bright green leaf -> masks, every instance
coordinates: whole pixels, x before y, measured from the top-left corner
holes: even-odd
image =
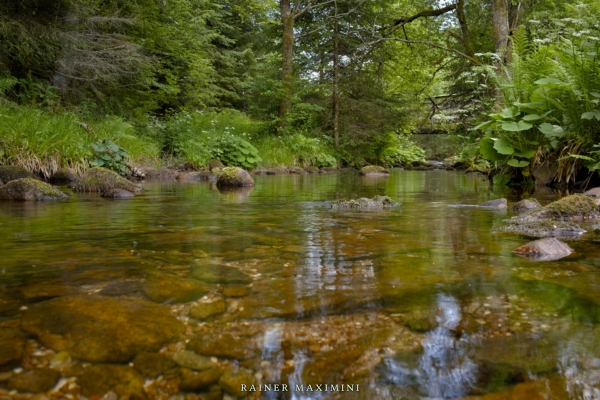
[[[501,185],[505,185],[509,182],[511,178],[510,175],[506,174],[498,174],[493,176],[493,184],[501,186]]]
[[[480,142],[480,152],[483,158],[492,161],[499,161],[505,158],[493,147],[495,143],[493,139],[488,137],[483,137]]]
[[[475,131],[490,127],[496,123],[495,121],[487,121],[480,124],[473,128],[471,129]]]
[[[561,127],[557,125],[553,125],[549,123],[544,123],[539,126],[539,130],[548,138],[553,137],[560,137],[564,136],[564,131]]]
[[[529,162],[527,161],[519,160],[512,158],[507,161],[507,164],[513,167],[525,167],[529,165]]]
[[[537,151],[537,149],[522,149],[522,150],[514,152],[514,156],[522,157],[523,158],[528,158],[526,159],[533,157]]]
[[[550,88],[556,88],[562,86],[568,85],[568,83],[559,80],[555,78],[547,77],[538,80],[534,82],[537,85],[544,86]]]
[[[518,115],[519,114],[518,110],[514,107],[510,107],[502,110],[499,114],[501,116],[506,119],[510,119]]]
[[[514,153],[514,149],[506,139],[502,138],[495,140],[493,147],[498,153],[505,155],[510,155]]]
[[[502,129],[506,131],[514,132],[523,131],[527,130],[533,127],[533,125],[524,121],[519,121],[517,122],[506,122],[501,125]]]

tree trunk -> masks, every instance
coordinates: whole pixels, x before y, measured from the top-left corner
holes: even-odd
[[[464,11],[464,0],[458,0],[456,7],[457,20],[458,18],[461,29],[462,37],[462,42],[465,49],[465,53],[469,56],[474,58],[474,51],[471,43],[470,36],[467,24],[467,20]]]
[[[293,62],[294,22],[294,17],[291,8],[290,0],[280,0],[280,8],[283,28],[282,45],[282,91],[279,108],[278,132],[281,134],[287,125],[286,120],[291,107]]]
[[[333,119],[334,141],[335,149],[339,148],[339,115],[340,111],[339,100],[339,36],[338,38],[339,30],[339,25],[337,15],[337,1],[335,1],[334,38],[334,47],[333,70],[333,88],[332,105]]]
[[[508,44],[509,30],[508,7],[507,0],[492,0],[492,20],[493,18],[492,34],[495,52],[504,59]]]

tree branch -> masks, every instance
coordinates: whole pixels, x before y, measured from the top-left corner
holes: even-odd
[[[440,9],[423,10],[419,13],[409,17],[404,16],[394,21],[393,27],[406,24],[412,22],[418,18],[439,16],[456,9],[456,4],[452,4]]]

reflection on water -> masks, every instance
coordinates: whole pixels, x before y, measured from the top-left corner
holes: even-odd
[[[291,390],[286,395],[270,390],[256,394],[259,398],[406,399],[600,399],[600,317],[599,235],[593,231],[570,244],[575,255],[556,261],[533,263],[510,252],[529,239],[496,230],[509,215],[472,206],[500,196],[516,202],[520,196],[505,189],[497,191],[484,179],[447,171],[395,171],[385,179],[365,179],[354,173],[320,175],[258,176],[254,188],[221,192],[207,183],[145,182],[147,193],[129,201],[111,202],[94,195],[74,195],[68,202],[48,204],[0,203],[0,377],[0,392],[16,386],[11,370],[44,368],[62,351],[74,360],[61,372],[91,399],[94,387],[79,376],[97,364],[114,364],[137,371],[145,397],[165,399],[185,393],[217,398],[240,396],[234,376],[251,385],[287,384]],[[387,211],[331,210],[330,200],[388,195],[402,205]],[[104,328],[118,344],[119,358],[90,353],[95,348],[110,348],[114,343],[102,342]],[[180,359],[183,349],[204,357],[202,367]],[[143,309],[150,314],[128,327],[129,308]],[[153,332],[126,338],[118,335],[129,328],[144,333],[139,324]],[[556,192],[534,194],[543,204],[555,199]],[[73,338],[99,341],[87,347],[69,342]],[[182,363],[160,369],[162,357]],[[97,327],[89,315],[117,327]],[[169,322],[169,331],[162,332],[158,319]],[[138,357],[151,359],[152,372]],[[211,357],[215,369],[202,370]],[[330,390],[318,391],[316,386],[327,384]],[[7,357],[13,348],[23,351]],[[89,381],[103,379],[101,373]]]

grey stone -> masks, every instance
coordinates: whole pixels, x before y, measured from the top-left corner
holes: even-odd
[[[507,200],[504,198],[499,198],[501,199],[496,199],[487,201],[481,204],[480,203],[480,207],[489,208],[503,209],[507,208]]]
[[[116,199],[129,199],[134,197],[134,194],[126,190],[122,189],[110,189],[102,193],[101,197],[105,198]]]
[[[523,245],[514,250],[513,253],[538,261],[543,261],[556,260],[567,256],[571,254],[573,250],[566,244],[555,238],[543,238]]]

